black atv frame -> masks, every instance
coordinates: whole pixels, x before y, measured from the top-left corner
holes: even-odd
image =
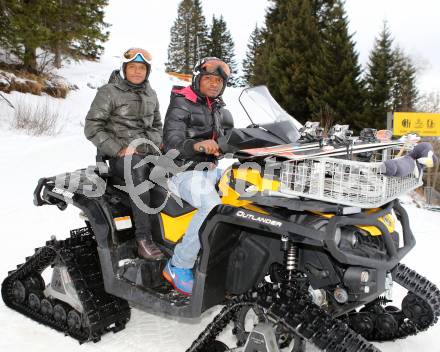
[[[342,266],[351,270],[344,283],[353,289],[356,302],[352,305],[341,305],[331,313],[338,316],[361,304],[375,300],[385,289],[384,284],[386,276],[415,245],[415,240],[410,227],[407,213],[397,200],[385,205],[381,211],[370,214],[363,213],[343,215],[352,211],[343,207],[318,201],[300,201],[277,197],[256,196],[251,200],[271,214],[263,216],[266,222],[256,221],[262,215],[249,210],[221,204],[211,211],[200,231],[201,249],[194,270],[195,282],[192,297],[171,302],[168,296],[150,287],[140,287],[125,279],[118,276],[118,261],[132,249],[126,233],[116,230],[113,219],[125,196],[111,184],[109,175],[96,169],[98,176],[107,177],[107,191],[102,197],[86,197],[80,186],[77,192],[68,192],[56,186],[56,177],[40,179],[34,193],[34,205],[41,206],[47,204],[55,205],[63,211],[69,203],[78,208],[85,214],[87,226],[93,231],[96,241],[106,292],[126,300],[131,304],[143,309],[171,315],[191,318],[198,317],[209,308],[224,303],[227,297],[243,294],[262,282],[274,263],[282,264],[285,254],[280,244],[282,237],[301,245],[300,258],[300,270],[308,274],[312,288],[316,289],[341,282],[337,267]],[[354,254],[336,244],[337,233],[343,226],[370,225],[380,229],[385,245],[385,252],[380,256],[372,258]],[[329,219],[325,227],[316,229],[286,220],[283,214],[286,210],[302,212],[306,210],[329,211],[340,214]],[[401,223],[403,231],[403,244],[401,248],[379,218],[393,210]],[[164,262],[146,264],[145,282],[157,285]],[[359,272],[366,269],[370,272],[372,289],[363,294],[358,278]],[[152,191],[152,197],[164,197],[165,190],[157,185]],[[78,170],[70,175],[84,179],[84,170]],[[173,245],[161,243],[162,248],[171,253]]]

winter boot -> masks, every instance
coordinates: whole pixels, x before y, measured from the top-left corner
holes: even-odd
[[[151,240],[142,239],[144,240],[137,240],[137,250],[138,256],[144,259],[149,260],[161,260],[165,258],[164,254],[161,251]]]

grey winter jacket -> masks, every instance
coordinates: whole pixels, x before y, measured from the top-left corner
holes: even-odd
[[[158,100],[156,93],[147,82],[140,86],[135,86],[120,77],[116,70],[111,77],[109,83],[99,88],[94,100],[87,115],[84,130],[86,136],[98,149],[101,153],[114,158],[122,148],[127,146],[134,140],[138,138],[144,138],[150,140],[155,145],[159,147],[162,140],[162,125]],[[156,148],[146,142],[137,147],[137,152],[145,154],[157,154]]]

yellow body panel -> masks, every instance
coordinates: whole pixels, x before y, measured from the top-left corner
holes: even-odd
[[[178,217],[172,217],[161,212],[160,215],[162,222],[164,234],[165,239],[171,242],[176,243],[184,234],[192,218],[197,211],[198,210],[194,210]]]
[[[239,199],[240,195],[237,191],[230,186],[231,171],[233,179],[244,181],[254,186],[256,192],[260,192],[264,190],[278,190],[280,185],[279,181],[263,178],[258,170],[242,168],[235,168],[233,169],[228,169],[223,175],[219,182],[219,189],[222,194],[222,203],[236,207],[240,207],[267,215],[268,213],[259,207],[252,205],[251,201]]]
[[[392,233],[395,229],[395,221],[394,217],[390,214],[387,214],[384,216],[377,219],[384,224],[390,233]],[[368,232],[373,236],[378,236],[382,234],[381,232],[377,227],[373,226],[357,226],[360,228]]]
[[[262,177],[259,171],[254,169],[239,168],[232,170],[234,178],[237,179],[244,180],[256,186],[258,191],[260,192],[264,190],[270,190],[275,191],[279,189],[280,185],[279,181]]]
[[[264,190],[278,190],[280,185],[279,181],[263,178],[257,170],[241,168],[238,169],[228,169],[221,178],[218,185],[222,195],[221,198],[223,204],[236,207],[240,207],[267,215],[268,213],[259,207],[252,205],[252,202],[247,200],[239,200],[240,194],[230,186],[231,171],[234,179],[237,180],[242,180],[249,183],[254,186],[256,192],[260,192]],[[175,243],[184,235],[189,224],[193,216],[197,210],[191,212],[177,217],[172,217],[163,213],[160,213],[161,220],[163,225],[164,238],[169,241]]]

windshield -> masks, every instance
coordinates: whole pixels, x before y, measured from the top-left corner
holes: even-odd
[[[239,101],[250,119],[252,124],[262,126],[275,123],[287,121],[293,122],[294,126],[298,129],[303,126],[299,122],[285,111],[275,100],[271,95],[266,86],[258,86],[244,89],[240,96]]]

